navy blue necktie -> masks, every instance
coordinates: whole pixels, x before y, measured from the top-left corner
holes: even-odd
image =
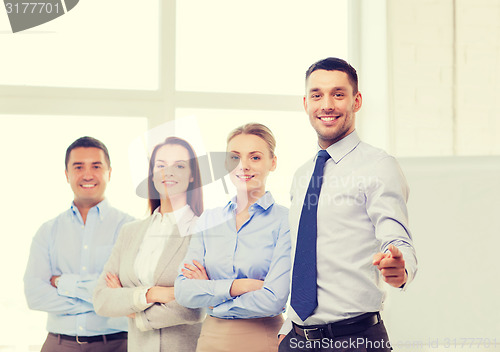
[[[291,306],[303,321],[309,317],[318,305],[317,296],[317,258],[316,254],[317,242],[317,211],[318,203],[323,177],[323,171],[325,163],[331,157],[326,150],[319,150],[315,166],[305,197],[299,224],[296,249],[292,277]]]

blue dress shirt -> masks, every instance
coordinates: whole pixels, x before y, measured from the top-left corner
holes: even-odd
[[[112,207],[104,200],[89,210],[85,224],[75,205],[55,218],[43,224],[33,239],[29,259],[24,278],[26,300],[31,309],[48,312],[47,330],[52,333],[76,336],[92,336],[127,331],[127,318],[107,318],[96,315],[92,303],[92,295],[98,278],[110,254],[121,227],[125,223],[134,219],[132,217]],[[50,277],[60,275],[57,289],[50,285]]]
[[[183,263],[191,263],[195,259],[205,267],[210,280],[187,279],[180,273],[175,283],[175,296],[178,303],[189,308],[208,307],[208,314],[217,318],[232,319],[243,319],[275,316],[283,312],[289,293],[291,261],[290,246],[291,248],[288,221],[288,209],[275,203],[271,194],[268,192],[249,208],[250,218],[236,231],[236,199],[231,200],[225,207],[205,211],[198,221],[196,233],[192,237],[187,255]],[[230,289],[234,280],[244,278],[264,280],[263,288],[231,298]]]

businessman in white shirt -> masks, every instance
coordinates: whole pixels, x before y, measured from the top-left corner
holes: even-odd
[[[291,308],[279,336],[280,342],[279,351],[385,351],[392,350],[380,313],[385,294],[382,281],[396,288],[405,289],[417,272],[417,262],[408,225],[407,203],[409,188],[396,160],[384,151],[360,141],[355,129],[355,116],[362,104],[362,97],[358,89],[358,80],[356,70],[342,59],[328,58],[312,64],[306,73],[306,93],[304,99],[304,108],[318,137],[318,153],[296,171],[291,189],[290,228],[292,243],[293,268],[291,298]]]

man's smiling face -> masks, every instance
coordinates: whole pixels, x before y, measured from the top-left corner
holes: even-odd
[[[342,139],[353,131],[355,127],[355,113],[360,109],[362,101],[361,94],[358,92],[354,95],[352,86],[349,81],[348,76],[345,72],[339,71],[316,70],[311,73],[306,83],[306,95],[304,98],[304,108],[309,117],[311,124],[317,133],[319,145],[324,149]]]
[[[94,206],[103,200],[106,187],[110,179],[110,175],[111,169],[106,161],[104,153],[101,149],[92,147],[78,147],[71,151],[66,170],[66,178],[72,189],[74,194],[74,201],[77,206]]]

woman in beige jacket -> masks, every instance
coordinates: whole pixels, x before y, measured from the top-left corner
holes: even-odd
[[[107,317],[129,316],[128,351],[194,352],[204,316],[203,310],[185,308],[177,303],[174,296],[174,283],[179,265],[185,256],[190,240],[190,232],[197,218],[203,210],[200,172],[195,153],[189,143],[182,139],[171,136],[154,148],[150,159],[148,185],[148,193],[151,215],[146,219],[130,223],[123,227],[94,292],[94,306],[97,313]]]

